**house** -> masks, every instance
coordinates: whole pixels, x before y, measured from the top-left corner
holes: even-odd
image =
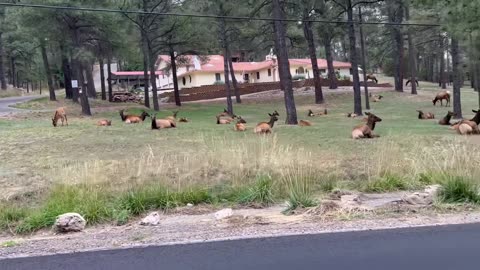
[[[216,84],[224,82],[224,59],[222,55],[197,56],[187,55],[177,62],[177,76],[180,89]],[[233,68],[235,72],[235,77],[239,83],[255,83],[274,82],[279,81],[278,66],[276,58],[273,54],[269,54],[264,61],[258,62],[233,62]],[[173,82],[170,67],[170,57],[167,55],[160,55],[157,61],[157,69],[163,73],[159,76],[158,84],[160,89],[169,89],[173,88]],[[313,78],[312,67],[310,59],[289,59],[292,77],[295,79],[306,79]],[[351,63],[334,61],[334,67],[340,77],[350,76]],[[327,76],[327,62],[323,59],[318,59],[318,63],[321,75]]]

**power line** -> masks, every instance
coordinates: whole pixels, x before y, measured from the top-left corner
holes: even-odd
[[[187,17],[198,18],[221,19],[231,20],[254,21],[275,21],[275,19],[271,18],[250,17],[238,16],[224,16],[201,14],[188,14],[174,13],[152,12],[148,11],[126,10],[117,9],[97,8],[80,7],[58,6],[50,5],[32,4],[10,3],[5,3],[1,2],[0,6],[16,7],[21,8],[28,8],[49,9],[71,11],[101,12],[106,13],[136,14],[151,15],[156,15],[168,17]],[[377,22],[363,22],[353,21],[354,24],[377,25],[407,26],[437,27],[442,25],[436,24],[412,23]],[[339,20],[310,20],[288,19],[281,19],[281,21],[290,22],[307,22],[331,24],[349,24],[349,21]]]

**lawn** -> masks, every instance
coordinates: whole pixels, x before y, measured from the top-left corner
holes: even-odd
[[[288,199],[292,206],[308,206],[319,196],[335,188],[346,188],[377,192],[404,189],[416,189],[426,184],[456,177],[478,181],[480,174],[479,145],[473,140],[461,137],[447,127],[438,125],[438,119],[444,116],[449,108],[433,106],[431,100],[438,88],[426,83],[417,96],[385,90],[381,103],[372,103],[372,112],[384,120],[377,125],[375,132],[381,136],[377,139],[355,141],[350,138],[352,128],[363,120],[347,118],[346,114],[352,111],[352,95],[348,93],[327,93],[325,105],[314,105],[312,96],[296,95],[299,119],[306,119],[308,108],[318,112],[326,106],[330,114],[309,119],[315,124],[311,127],[288,126],[284,124],[285,112],[281,97],[264,98],[260,100],[250,99],[235,107],[235,113],[247,120],[249,130],[244,133],[233,132],[233,125],[215,125],[215,116],[225,108],[223,102],[193,103],[182,106],[178,117],[188,117],[190,123],[179,123],[176,129],[155,131],[150,129],[150,121],[137,125],[128,125],[121,122],[117,111],[123,104],[106,104],[100,101],[93,102],[94,118],[80,117],[78,106],[70,103],[53,103],[44,99],[32,101],[20,106],[32,109],[49,109],[66,104],[70,126],[53,128],[51,124],[51,113],[43,112],[28,114],[26,118],[0,121],[1,155],[4,161],[0,165],[0,185],[2,189],[0,209],[0,227],[15,227],[17,232],[28,232],[50,225],[55,215],[68,211],[79,211],[91,222],[118,222],[152,208],[166,208],[189,203],[268,203]],[[277,109],[281,115],[272,136],[256,136],[252,130],[257,122],[268,120],[268,114]],[[466,119],[473,114],[470,110],[478,108],[476,93],[469,89],[464,89],[462,99]],[[417,108],[434,113],[437,120],[417,120]],[[95,121],[102,118],[113,119],[112,127],[96,127]],[[159,117],[171,115],[173,108],[169,106],[159,113]],[[143,108],[128,105],[128,113],[139,113]]]

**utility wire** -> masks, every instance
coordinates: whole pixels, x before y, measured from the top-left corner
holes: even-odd
[[[48,5],[34,4],[10,3],[0,2],[0,6],[16,7],[21,8],[30,8],[47,9],[71,11],[101,12],[106,13],[136,14],[165,16],[176,17],[184,17],[201,18],[218,19],[252,21],[276,21],[274,18],[270,18],[235,16],[223,16],[203,14],[193,14],[171,13],[156,12],[150,11],[129,10],[98,8],[76,7]],[[369,25],[381,25],[404,26],[412,26],[435,27],[442,26],[439,24],[409,23],[379,22],[365,22],[353,21],[351,22],[343,20],[319,20],[283,19],[279,21],[303,23],[307,22],[331,24],[347,24],[351,23]]]

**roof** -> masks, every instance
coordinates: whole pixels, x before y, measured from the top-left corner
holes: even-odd
[[[311,60],[309,59],[289,59],[290,65],[306,65],[311,66]],[[351,68],[351,63],[345,62],[333,61],[334,68]],[[326,59],[317,59],[317,62],[320,69],[326,69],[328,68]]]
[[[118,71],[116,72],[112,72],[113,75],[118,76],[142,76],[144,75],[144,71]],[[156,71],[155,74],[158,75],[162,75],[163,73],[163,71]],[[146,72],[149,74],[150,76],[150,72]]]

